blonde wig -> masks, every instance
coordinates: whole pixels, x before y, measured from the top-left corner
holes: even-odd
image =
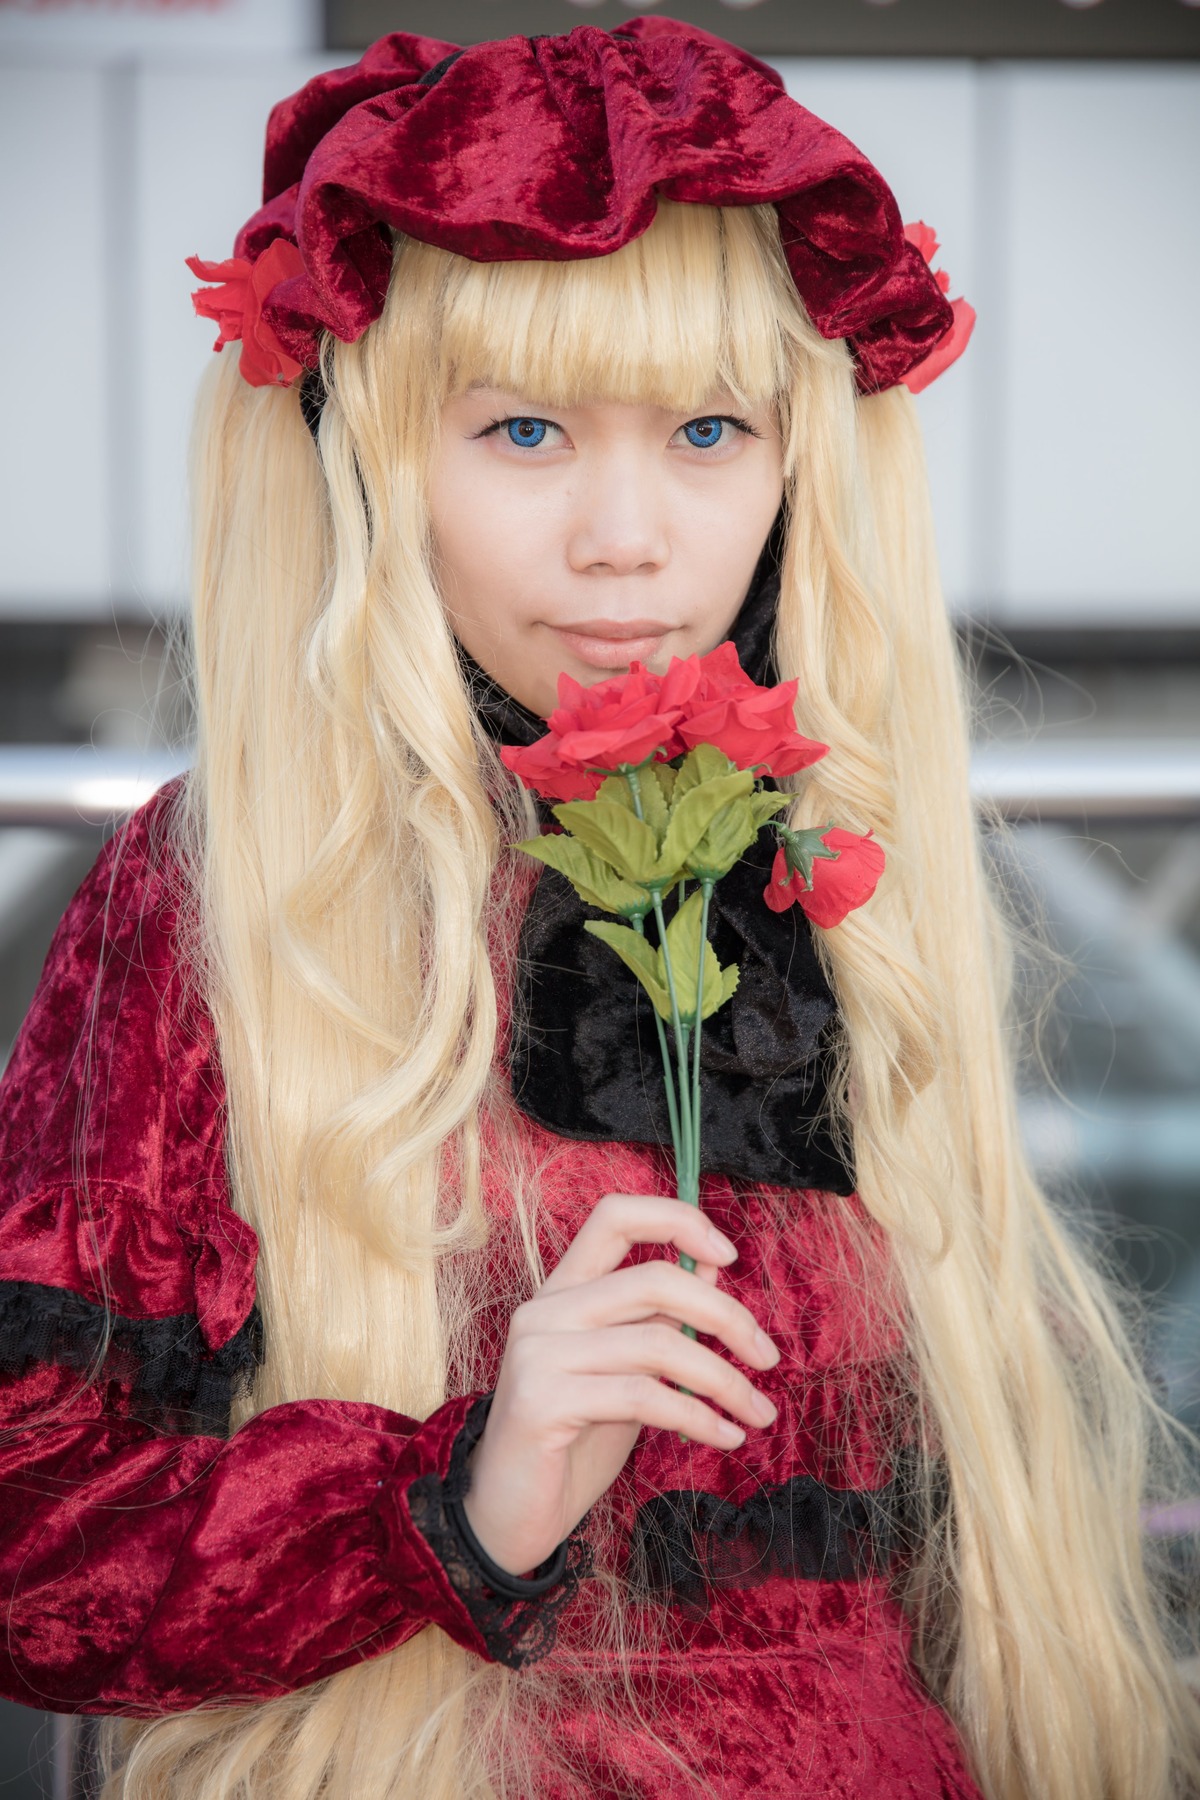
[[[492,1067],[503,956],[515,910],[510,844],[531,829],[531,815],[476,725],[435,581],[425,486],[443,400],[478,378],[558,406],[593,398],[702,409],[716,385],[775,407],[786,447],[787,533],[776,645],[782,674],[800,676],[801,728],[832,746],[794,801],[796,820],[876,830],[890,861],[876,899],[819,940],[846,1027],[839,1103],[872,1233],[886,1243],[924,1462],[925,1525],[902,1578],[919,1670],[959,1727],[987,1800],[1166,1800],[1198,1783],[1196,1705],[1176,1675],[1142,1549],[1138,1513],[1169,1440],[1110,1297],[1032,1179],[1018,1141],[1009,1003],[1012,939],[987,882],[968,786],[965,689],[939,586],[914,403],[903,388],[859,399],[847,350],[811,328],[782,258],[774,209],[662,205],[649,232],[614,255],[580,262],[483,265],[401,239],[384,314],[355,344],[325,343],[326,402],[316,454],[293,391],[249,388],[228,349],[204,387],[195,443],[195,671],[200,738],[184,847],[197,900],[193,953],[217,1022],[228,1095],[233,1200],[258,1233],[268,1359],[243,1414],[309,1395],[365,1399],[417,1417],[478,1383],[483,1311],[517,1304],[539,1284],[539,1169],[523,1162]],[[621,1712],[629,1651],[670,1628],[633,1608],[601,1555],[602,1637],[613,1677],[541,1661],[517,1674],[469,1655],[430,1625],[401,1647],[276,1701],[105,1725],[106,1800],[532,1800],[555,1761],[555,1713],[572,1698]],[[484,1192],[497,1179],[515,1195],[511,1226],[489,1221]],[[667,1717],[646,1720],[672,1756]],[[849,1246],[855,1209],[835,1203]]]

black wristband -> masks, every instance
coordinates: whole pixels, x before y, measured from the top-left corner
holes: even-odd
[[[566,1569],[570,1538],[563,1540],[529,1577],[514,1575],[497,1564],[480,1543],[469,1523],[456,1483],[451,1483],[444,1495],[446,1510],[468,1553],[477,1564],[485,1582],[497,1593],[510,1599],[526,1599],[540,1597],[561,1581]],[[468,1455],[482,1433],[490,1408],[492,1396],[488,1394],[473,1411],[469,1425],[463,1428],[464,1445],[472,1439],[467,1448]],[[469,1488],[469,1475],[462,1486],[463,1497]],[[465,1473],[465,1456],[462,1465]]]
[[[501,1567],[485,1551],[472,1530],[461,1502],[455,1499],[446,1499],[447,1510],[469,1553],[479,1567],[488,1586],[505,1597],[515,1599],[539,1598],[561,1580],[565,1571],[569,1539],[561,1542],[549,1558],[545,1559],[529,1577],[516,1576]]]

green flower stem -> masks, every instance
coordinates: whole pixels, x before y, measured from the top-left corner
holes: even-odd
[[[698,1135],[699,1118],[693,1124],[690,1086],[687,1077],[687,1034],[681,1020],[660,892],[650,888],[671,1004],[679,1082],[678,1095],[679,1105],[677,1119],[671,1104],[674,1081],[669,1071],[668,1051],[663,1041],[664,1073],[666,1078],[675,1154],[678,1197],[693,1206],[699,1206],[698,1155],[692,1150]],[[644,819],[638,769],[627,765],[622,770],[629,786],[636,816]],[[682,1251],[677,1261],[688,1272],[695,1272],[695,1259]],[[698,1335],[695,1327],[684,1322],[682,1331],[695,1341]],[[696,1025],[697,1046],[700,1026],[698,1010]],[[665,1041],[665,1032],[659,1019],[660,1033]],[[682,1387],[680,1392],[691,1393]]]
[[[654,908],[672,1012],[672,1025],[675,1038],[679,1077],[681,1147],[684,1151],[683,1166],[677,1168],[679,1198],[698,1206],[698,1180],[691,1154],[693,1133],[690,1090],[687,1080],[686,1047],[687,1041],[679,1010],[677,994],[660,894],[653,893]],[[681,1253],[680,1265],[694,1271],[694,1259]]]
[[[678,1171],[683,1155],[680,1111],[677,1097],[675,1073],[672,1067],[664,1022],[656,1008],[652,1007],[662,1057],[666,1095],[673,1147]],[[633,801],[635,813],[639,820],[644,819],[638,768],[624,765],[621,771],[625,776]],[[645,915],[637,915],[631,921],[639,935],[645,936]]]
[[[672,1141],[678,1163],[680,1139],[680,1123],[675,1088],[675,1079],[668,1046],[665,1025],[656,1008],[652,1007],[663,1065],[665,1087]],[[639,915],[633,918],[632,923],[638,934],[645,937],[645,916]]]
[[[696,984],[696,1024],[692,1063],[691,1118],[693,1134],[693,1164],[698,1174],[701,1154],[700,1039],[701,1022],[703,1014],[703,991],[709,908],[715,882],[711,879],[704,879],[701,884],[702,904],[699,956]]]
[[[678,1112],[675,1105],[674,1085],[663,1023],[655,1008],[655,1016],[659,1031],[675,1155],[678,1197],[693,1206],[699,1207],[699,1059],[702,987],[708,906],[712,888],[711,881],[703,886],[703,919],[695,1027],[693,1080],[688,1084],[689,1032],[681,1022],[660,892],[652,887],[651,891],[670,998],[678,1073]],[[638,770],[627,766],[624,771],[638,819],[644,819]],[[695,1259],[683,1251],[678,1256],[679,1265],[686,1271],[695,1273]],[[680,1330],[695,1342],[698,1335],[696,1328],[684,1321]],[[678,884],[678,903],[682,904],[686,890],[683,879]],[[678,1391],[689,1396],[692,1391],[681,1385]],[[689,1441],[685,1434],[679,1433],[681,1444]],[[644,920],[637,920],[638,928],[644,932]]]

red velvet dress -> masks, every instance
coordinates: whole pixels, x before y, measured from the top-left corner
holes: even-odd
[[[250,1702],[292,1691],[398,1645],[432,1621],[473,1654],[516,1667],[535,1658],[589,1656],[586,1522],[530,1582],[505,1580],[462,1532],[462,1463],[486,1416],[489,1390],[452,1398],[421,1422],[365,1401],[303,1400],[271,1407],[228,1435],[229,1396],[263,1355],[255,1292],[256,1233],[230,1207],[223,1158],[223,1086],[212,1026],[181,966],[161,796],[108,845],[66,912],[0,1090],[0,1580],[5,1612],[0,1694],[37,1708],[146,1717],[215,1701]],[[825,1196],[796,1194],[794,1231],[775,1233],[752,1184],[706,1177],[702,1203],[741,1253],[722,1281],[753,1309],[783,1351],[775,1370],[750,1373],[778,1405],[778,1420],[728,1453],[646,1428],[619,1480],[631,1534],[655,1516],[688,1521],[693,1563],[665,1591],[681,1622],[690,1673],[702,1664],[708,1705],[682,1704],[671,1725],[712,1800],[850,1797],[979,1800],[951,1723],[914,1680],[904,1623],[876,1566],[856,1554],[884,1475],[872,1451],[868,1412],[887,1353],[832,1280]],[[559,1140],[526,1120],[551,1158],[550,1214],[569,1237],[604,1190],[670,1191],[670,1167],[657,1150]],[[589,1769],[592,1794],[674,1800],[685,1791],[634,1732],[613,1734],[582,1710],[561,1725]],[[784,1496],[789,1555],[777,1541]]]

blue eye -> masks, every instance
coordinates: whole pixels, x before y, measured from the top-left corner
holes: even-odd
[[[708,447],[720,441],[723,431],[724,420],[714,416],[709,416],[690,421],[683,428],[689,443],[695,447]]]
[[[547,425],[545,421],[529,417],[512,418],[506,422],[507,433],[511,442],[522,447],[535,447],[541,444],[546,435]]]

